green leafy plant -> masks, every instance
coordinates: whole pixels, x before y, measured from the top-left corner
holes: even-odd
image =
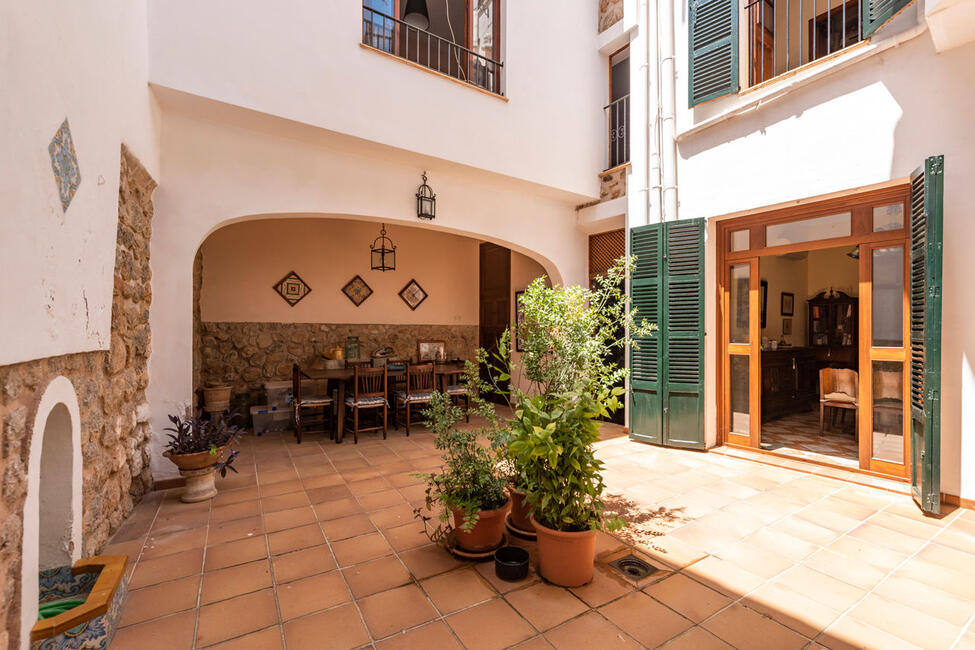
[[[168,417],[174,426],[164,429],[171,432],[168,436],[169,440],[166,445],[166,451],[173,455],[207,452],[215,456],[219,453],[220,448],[236,442],[243,430],[232,422],[238,418],[238,414],[227,411],[213,415],[209,418],[204,418],[203,411],[199,410],[195,416],[183,417],[171,413]],[[227,470],[238,472],[232,465],[238,454],[238,450],[232,450],[227,458],[216,463],[215,468],[222,476],[226,476]]]
[[[529,506],[538,522],[556,530],[618,529],[623,523],[618,518],[604,517],[602,462],[596,458],[593,445],[599,438],[599,424],[595,418],[608,417],[622,405],[620,398],[625,391],[619,386],[628,372],[611,361],[614,350],[634,345],[634,338],[652,337],[655,326],[645,321],[636,322],[636,312],[628,306],[623,286],[633,267],[633,258],[620,258],[605,276],[597,278],[595,287],[547,287],[544,278],[537,278],[521,297],[522,319],[515,331],[524,351],[516,368],[510,362],[510,334],[506,331],[490,361],[482,351],[480,359],[489,363],[494,391],[508,396],[514,411],[504,455],[510,464],[515,486],[526,493]]]
[[[426,419],[426,426],[435,433],[435,448],[442,451],[444,463],[439,471],[415,475],[427,482],[425,509],[418,508],[413,512],[423,521],[431,541],[444,544],[453,528],[451,519],[454,509],[463,512],[462,530],[469,531],[475,527],[481,510],[492,510],[502,507],[508,499],[505,488],[507,483],[499,463],[499,436],[498,419],[493,408],[479,398],[473,399],[471,412],[484,418],[488,425],[477,428],[463,428],[458,425],[464,420],[464,410],[454,405],[445,393],[435,392],[428,407],[423,413]],[[469,361],[466,374],[469,391],[474,395],[478,391],[477,367]],[[439,512],[434,524],[434,517],[425,512]]]

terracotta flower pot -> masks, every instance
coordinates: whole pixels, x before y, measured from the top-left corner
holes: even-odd
[[[181,470],[194,470],[203,469],[215,465],[223,456],[228,446],[222,446],[216,449],[216,454],[212,454],[208,451],[186,454],[174,454],[168,451],[163,454]]]
[[[205,409],[209,412],[222,412],[228,408],[231,396],[231,386],[227,385],[217,385],[204,387],[204,401]]]
[[[533,531],[534,527],[531,521],[530,514],[530,509],[526,501],[526,493],[517,491],[513,488],[509,488],[509,492],[511,505],[511,524],[520,531]]]
[[[227,447],[223,446],[217,449],[217,453],[202,452],[187,454],[174,454],[168,451],[163,454],[179,468],[180,475],[185,479],[186,483],[183,493],[180,498],[182,502],[193,503],[213,498],[217,493],[214,466],[222,458]]]
[[[531,521],[536,531],[539,557],[539,572],[548,581],[563,587],[576,587],[591,582],[593,574],[596,531],[567,532],[555,530],[542,525],[532,516]]]
[[[473,552],[486,551],[496,548],[501,544],[504,533],[504,522],[512,501],[508,499],[502,507],[494,510],[484,510],[480,511],[477,522],[469,532],[460,529],[464,521],[464,514],[462,510],[453,509],[454,532],[457,543],[462,549]]]

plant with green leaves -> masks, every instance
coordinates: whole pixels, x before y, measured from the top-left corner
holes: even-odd
[[[445,544],[452,527],[451,516],[455,510],[463,512],[462,530],[471,531],[478,522],[480,511],[500,509],[507,502],[506,481],[499,462],[500,424],[493,407],[478,397],[472,400],[471,413],[485,418],[488,425],[476,428],[463,428],[458,425],[464,420],[464,410],[453,404],[449,396],[440,392],[434,392],[428,407],[423,412],[426,419],[426,426],[434,432],[436,448],[443,452],[443,464],[440,471],[415,475],[427,483],[425,504],[427,512],[438,511],[437,522],[429,529],[433,517],[424,513],[423,509],[415,509],[415,515],[423,520],[432,541]],[[465,373],[469,389],[472,393],[478,389],[477,366],[469,362]]]
[[[606,275],[597,278],[595,287],[547,287],[544,278],[535,279],[523,293],[519,307],[523,316],[515,331],[523,350],[519,364],[513,369],[510,359],[510,334],[505,332],[490,363],[495,391],[508,394],[514,410],[506,454],[515,470],[515,485],[526,494],[536,520],[548,527],[564,531],[619,528],[622,520],[604,517],[602,462],[596,458],[593,445],[599,438],[599,418],[608,417],[620,407],[626,370],[612,362],[613,351],[634,345],[634,337],[651,337],[656,326],[644,320],[637,322],[635,309],[629,308],[623,288],[635,260],[621,257]]]

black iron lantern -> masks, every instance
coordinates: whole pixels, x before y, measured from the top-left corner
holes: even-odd
[[[427,0],[407,0],[403,16],[403,21],[409,25],[421,30],[427,30],[429,26],[429,16],[427,4]]]
[[[395,270],[395,255],[396,247],[391,240],[386,234],[385,225],[383,224],[381,230],[380,236],[376,238],[370,247],[371,253],[371,269],[385,272]]]
[[[423,184],[418,189],[416,194],[417,204],[417,217],[421,219],[433,220],[436,215],[436,196],[430,187],[426,182],[427,178],[425,170],[422,176],[423,180]]]

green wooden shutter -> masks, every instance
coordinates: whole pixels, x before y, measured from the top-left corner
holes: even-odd
[[[738,0],[689,0],[689,106],[694,106],[709,100],[739,91]]]
[[[663,354],[663,365],[667,370],[662,388],[663,424],[664,443],[669,446],[705,449],[703,416],[704,412],[704,219],[666,222],[664,247]]]
[[[861,4],[862,22],[862,38],[866,39],[903,8],[909,4],[913,0],[864,0]]]
[[[940,422],[942,267],[943,221],[943,155],[926,158],[923,166],[912,174],[911,185],[910,352],[910,372],[912,488],[914,498],[924,512],[940,513]]]
[[[637,338],[630,354],[630,436],[635,439],[658,444],[662,442],[662,413],[660,387],[662,331],[658,330],[651,337]],[[646,320],[662,328],[661,317],[662,292],[663,240],[664,229],[662,223],[632,228],[630,254],[636,256],[635,269],[631,279],[630,294],[632,306],[637,309],[636,320]]]

